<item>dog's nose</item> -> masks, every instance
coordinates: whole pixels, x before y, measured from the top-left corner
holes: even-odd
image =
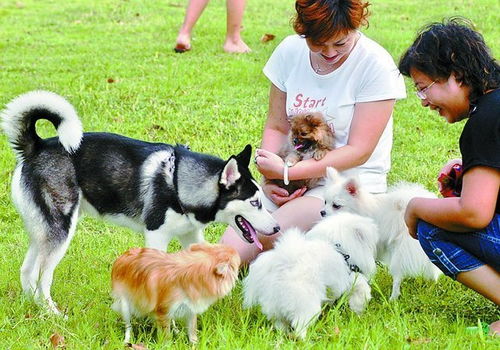
[[[326,215],[326,211],[325,210],[321,210],[323,211],[320,211],[320,215],[323,217],[327,216]]]
[[[280,230],[280,226],[275,226],[273,229],[274,233],[278,233]]]

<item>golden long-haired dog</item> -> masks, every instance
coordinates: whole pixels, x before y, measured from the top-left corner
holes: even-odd
[[[125,336],[125,343],[129,343],[132,333],[131,316],[153,315],[168,337],[170,330],[171,319],[183,319],[187,320],[189,341],[194,344],[198,341],[196,331],[197,315],[202,313],[212,304],[229,293],[235,284],[241,259],[235,249],[226,245],[219,244],[197,243],[191,245],[188,249],[174,253],[169,253],[149,248],[134,248],[127,251],[114,262],[111,275],[112,285],[112,295],[115,300],[112,308],[122,315],[126,325]]]
[[[290,118],[290,128],[288,136],[288,142],[283,145],[278,154],[285,162],[290,168],[301,160],[305,160],[313,158],[316,160],[320,160],[330,151],[334,149],[334,133],[325,120],[322,113],[318,112],[308,112],[310,113],[298,114]],[[300,180],[292,180],[289,184],[285,184],[283,180],[276,179],[272,180],[265,180],[276,184],[286,189],[290,194],[299,188],[306,187],[309,189],[314,188],[319,183],[320,177]]]

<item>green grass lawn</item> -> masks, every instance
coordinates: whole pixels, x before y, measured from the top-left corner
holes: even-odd
[[[187,0],[140,1],[136,0],[26,0],[22,1],[0,0],[0,108],[17,95],[33,89],[47,89],[64,96],[75,105],[86,131],[109,131],[150,141],[188,144],[195,150],[225,157],[238,152],[248,143],[258,146],[267,111],[269,83],[260,71],[276,45],[291,32],[292,0],[249,0],[245,15],[243,37],[253,51],[245,55],[229,55],[222,51],[225,29],[225,0],[210,2],[195,30],[192,52],[180,55],[172,51]],[[241,283],[230,296],[218,302],[199,318],[199,348],[250,349],[272,348],[287,349],[398,349],[415,348],[448,349],[491,349],[499,346],[500,341],[481,335],[468,335],[464,329],[481,321],[490,322],[500,318],[499,308],[449,278],[441,278],[436,284],[417,279],[404,281],[401,298],[396,302],[388,302],[392,279],[382,268],[373,282],[373,298],[363,316],[354,315],[342,302],[326,307],[318,322],[312,326],[306,341],[297,341],[274,330],[258,309],[243,310]],[[82,219],[66,256],[56,270],[52,293],[54,299],[68,315],[67,320],[48,315],[21,294],[19,271],[27,246],[27,234],[10,198],[10,179],[16,162],[3,134],[0,138],[0,312],[0,349],[50,349],[50,336],[55,333],[63,336],[66,349],[116,349],[122,347],[123,327],[118,316],[110,308],[110,267],[116,257],[131,246],[143,246],[142,235],[89,218]],[[448,159],[459,156],[458,140],[463,124],[449,126],[434,113],[420,107],[408,80],[409,98],[396,104],[393,158],[393,166],[389,179],[391,183],[401,180],[419,182],[434,191],[436,173]],[[500,15],[498,0],[466,0],[430,1],[372,0],[370,26],[364,32],[388,49],[396,60],[413,40],[417,29],[429,22],[453,15],[465,15],[474,21],[497,57],[500,50]],[[185,328],[164,344],[157,343],[150,323],[136,323],[136,340],[151,349],[189,347]],[[225,228],[221,225],[212,225],[207,230],[208,241],[216,242]],[[51,125],[40,123],[39,130],[44,137],[56,135]],[[277,35],[274,41],[261,44],[260,39],[265,32]],[[169,249],[179,249],[174,242]]]

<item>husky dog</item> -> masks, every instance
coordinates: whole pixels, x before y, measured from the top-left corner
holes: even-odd
[[[1,114],[4,130],[17,158],[17,164],[12,181],[13,200],[23,218],[31,239],[21,270],[21,281],[24,292],[35,295],[37,301],[45,301],[52,312],[59,313],[49,294],[54,270],[64,255],[74,234],[80,211],[93,214],[144,233],[146,246],[165,251],[172,238],[177,237],[183,246],[203,241],[203,228],[212,221],[228,223],[249,243],[256,241],[256,230],[268,236],[280,230],[278,224],[261,205],[261,190],[248,169],[251,152],[249,145],[239,154],[225,161],[213,156],[192,152],[184,146],[145,142],[110,133],[83,133],[81,123],[72,105],[59,95],[44,91],[33,91],[15,98]],[[49,120],[57,130],[58,137],[42,139],[36,134],[35,123],[41,119]]]
[[[244,290],[244,307],[250,307],[254,305],[260,305],[262,311],[269,320],[273,320],[276,328],[287,331],[290,326],[298,338],[304,339],[307,333],[307,329],[321,313],[322,303],[328,300],[339,298],[343,293],[350,293],[348,298],[350,308],[357,313],[361,313],[365,308],[367,303],[371,298],[371,289],[367,282],[366,276],[357,272],[360,268],[355,267],[346,255],[342,253],[330,241],[337,241],[339,245],[352,246],[343,239],[351,241],[354,246],[364,240],[371,241],[373,237],[363,237],[367,230],[356,232],[349,232],[353,235],[343,234],[336,237],[334,230],[319,230],[313,235],[305,234],[296,228],[288,229],[278,240],[273,249],[260,254],[250,266],[247,277],[243,280]],[[374,269],[375,261],[372,254],[372,262],[368,262],[362,268],[370,272]],[[351,220],[345,216],[338,221]],[[369,231],[368,235],[376,235]]]
[[[391,300],[397,299],[400,294],[400,284],[405,277],[420,276],[436,281],[442,272],[431,262],[420,246],[419,242],[410,236],[404,220],[404,215],[407,205],[411,198],[418,197],[435,198],[436,196],[418,184],[402,183],[391,188],[387,193],[374,195],[363,189],[356,177],[344,178],[334,168],[328,167],[327,172],[325,194],[326,207],[331,211],[348,211],[373,218],[378,226],[379,237],[377,247],[377,259],[388,265],[389,272],[393,278]]]

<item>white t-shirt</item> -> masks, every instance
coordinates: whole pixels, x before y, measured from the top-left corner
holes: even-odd
[[[306,112],[318,111],[322,112],[335,133],[335,147],[339,148],[347,144],[355,104],[359,102],[368,102],[392,99],[399,99],[407,97],[403,78],[389,53],[382,46],[360,33],[360,38],[348,57],[339,68],[327,75],[318,75],[311,66],[308,46],[305,39],[297,35],[293,35],[286,38],[279,44],[264,67],[263,72],[277,88],[286,93],[286,111],[288,116]],[[346,175],[356,174],[365,188],[371,192],[376,193],[385,192],[387,187],[386,176],[390,168],[390,154],[392,146],[392,115],[373,153],[367,162],[360,166],[343,172]]]

